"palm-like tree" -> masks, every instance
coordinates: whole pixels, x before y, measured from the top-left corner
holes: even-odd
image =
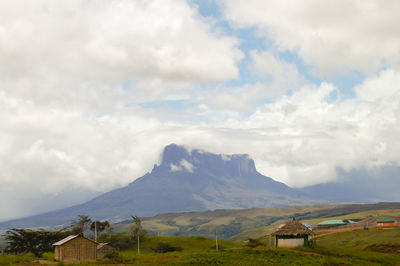
[[[141,219],[137,216],[132,216],[132,218],[135,224],[133,228],[133,232],[132,233],[137,235],[138,250],[137,251],[139,256],[140,252],[140,235],[142,231]]]

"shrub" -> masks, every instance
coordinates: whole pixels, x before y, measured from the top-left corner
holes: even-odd
[[[164,253],[177,251],[181,251],[184,250],[180,247],[175,247],[167,243],[161,242],[159,242],[156,248],[150,248],[154,251],[158,253]]]
[[[253,248],[260,246],[264,246],[265,245],[260,238],[256,239],[250,238],[248,239],[248,243],[247,245],[252,248]]]
[[[115,251],[111,251],[107,253],[104,256],[104,258],[108,259],[115,260],[119,258],[119,253]]]

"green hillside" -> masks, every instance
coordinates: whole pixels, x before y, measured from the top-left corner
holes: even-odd
[[[311,226],[316,227],[318,223],[319,223],[325,220],[334,219],[338,219],[342,220],[345,219],[349,219],[360,220],[360,222],[354,226],[361,226],[361,228],[364,224],[368,224],[365,220],[372,217],[387,216],[400,216],[400,209],[385,209],[381,210],[373,210],[361,212],[355,212],[350,214],[338,216],[333,216],[320,218],[308,219],[302,219],[301,222],[305,222],[310,224]],[[230,240],[239,241],[243,241],[249,238],[255,238],[273,233],[280,224],[287,222],[287,219],[280,219],[273,223],[268,226],[264,226],[244,231],[238,234],[231,237]]]
[[[203,212],[192,212],[163,214],[148,218],[143,218],[143,226],[151,235],[170,236],[194,236],[213,237],[217,231],[219,238],[240,241],[247,240],[249,237],[254,238],[271,233],[281,224],[286,222],[294,216],[298,219],[309,223],[314,226],[321,221],[335,217],[335,219],[356,219],[360,220],[369,217],[383,215],[400,215],[400,203],[379,203],[375,204],[352,204],[330,205],[294,206],[284,207],[241,209],[237,210],[219,210]],[[114,225],[116,233],[123,231],[128,232],[131,225],[131,221],[127,221]]]

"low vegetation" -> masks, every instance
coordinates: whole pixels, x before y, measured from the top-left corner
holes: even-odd
[[[71,234],[71,232],[63,230],[59,231],[32,230],[31,230],[29,229],[11,229],[6,232],[5,240],[9,243],[5,251],[5,252],[10,253],[16,254],[25,253],[32,253],[37,257],[41,257],[44,252],[48,252],[53,251],[54,247],[51,245],[59,240],[64,238]]]
[[[154,265],[270,265],[398,265],[400,260],[400,254],[395,251],[400,245],[400,228],[389,230],[362,230],[338,233],[317,237],[315,248],[277,248],[269,246],[263,238],[250,240],[246,242],[239,242],[223,240],[219,241],[219,245],[225,248],[215,251],[215,239],[200,237],[168,237],[146,236],[141,244],[141,254],[137,255],[137,247],[134,242],[126,249],[122,250],[118,253],[115,252],[98,261],[97,264]],[[32,265],[39,264],[39,260],[32,254],[14,256],[0,256],[0,265]],[[44,253],[41,262],[51,262],[53,253]],[[88,263],[76,264],[77,265],[95,265]]]
[[[210,230],[210,238],[199,236],[155,236],[146,234],[139,217],[132,217],[126,231],[113,234],[102,233],[99,237],[97,242],[108,242],[118,250],[115,252],[111,252],[96,262],[96,264],[111,265],[115,264],[130,265],[202,265],[206,264],[217,265],[399,265],[400,259],[400,227],[390,229],[368,228],[368,230],[357,228],[346,231],[333,230],[329,232],[317,230],[314,238],[312,247],[288,248],[276,248],[274,238],[265,234],[257,228],[239,233],[243,241],[233,241],[220,239],[223,231],[218,232],[218,251],[215,240],[215,231]],[[202,217],[193,217],[188,220],[178,219],[172,214],[163,218],[171,221],[168,226],[176,226],[177,223],[188,226],[195,224],[201,229],[205,224],[221,225],[219,221],[242,228],[255,226],[259,223],[273,223],[268,226],[258,228],[272,230],[286,219],[276,220],[258,214],[256,209],[256,215],[242,216],[228,220],[223,216],[206,218]],[[41,263],[52,263],[55,253],[47,252],[50,248],[38,252],[25,248],[25,251],[14,251],[25,254],[0,256],[0,265],[35,265]],[[333,212],[347,218],[366,219],[372,215],[388,214],[388,209],[356,212],[349,214],[343,214],[343,209]],[[315,215],[325,215],[325,211],[318,209],[302,216],[314,218],[306,220],[311,223],[321,220],[321,216],[315,219]],[[32,230],[18,232],[16,228],[13,232],[22,236],[29,235]],[[138,234],[140,238],[140,256],[137,252],[137,238]],[[112,226],[96,227],[101,233]],[[246,232],[252,232],[252,236],[244,239]],[[289,216],[278,212],[280,218]],[[392,213],[397,214],[399,209],[393,209]],[[95,265],[90,263],[76,264],[77,265]],[[84,225],[88,227],[92,224],[88,222]],[[47,240],[51,243],[60,240]],[[82,216],[81,220],[89,220]],[[194,214],[184,214],[188,217]],[[24,243],[30,241],[21,241],[18,243]],[[27,246],[35,246],[31,244]]]

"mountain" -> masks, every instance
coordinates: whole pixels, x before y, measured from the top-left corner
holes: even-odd
[[[106,219],[114,221],[126,219],[132,215],[145,216],[152,216],[160,213],[194,211],[201,211],[219,209],[233,209],[312,204],[322,202],[314,200],[300,192],[270,178],[262,175],[256,170],[254,162],[248,155],[228,155],[214,154],[198,150],[189,150],[182,146],[172,144],[165,147],[162,156],[162,161],[160,165],[154,165],[152,171],[137,179],[125,187],[110,191],[82,204],[71,207],[34,216],[0,223],[0,228],[15,227],[32,227],[68,224],[80,214],[84,214],[96,219]]]
[[[386,201],[400,201],[400,192],[399,194],[400,182],[399,174],[400,172],[400,167],[396,165],[389,165],[387,166],[383,166],[377,169],[354,169],[348,172],[338,169],[338,180],[322,184],[314,185],[299,189],[300,192],[311,196],[315,198],[325,199],[331,201],[336,202],[340,201],[345,202],[357,202],[370,203]]]

